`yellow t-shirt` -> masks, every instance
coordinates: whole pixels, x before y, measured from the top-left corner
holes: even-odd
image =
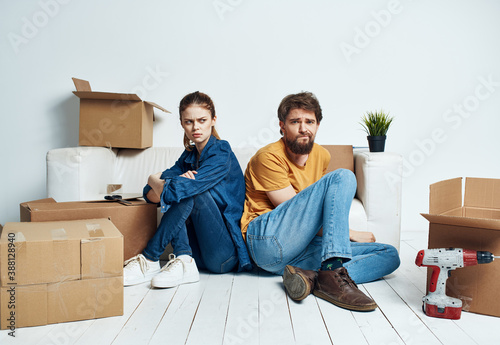
[[[253,219],[261,215],[274,209],[275,207],[267,196],[266,192],[282,189],[291,185],[297,193],[319,180],[325,173],[330,160],[330,155],[328,151],[318,144],[314,144],[312,151],[310,153],[305,166],[298,166],[290,160],[286,153],[284,142],[281,139],[276,142],[268,145],[260,149],[250,160],[245,172],[246,194],[243,214],[241,220],[241,227],[243,235],[246,241],[246,233],[248,225]]]

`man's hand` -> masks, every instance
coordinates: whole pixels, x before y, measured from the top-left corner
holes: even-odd
[[[354,242],[375,242],[375,237],[372,232],[361,231],[349,230],[350,240]]]
[[[197,174],[197,171],[193,171],[195,170],[191,171],[188,171],[185,173],[179,176],[191,179],[193,179],[194,181],[195,177],[194,175]]]

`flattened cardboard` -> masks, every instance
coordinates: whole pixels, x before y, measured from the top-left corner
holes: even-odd
[[[438,210],[443,214],[422,214],[429,222],[429,241],[428,248],[447,248],[452,247],[491,252],[495,255],[500,255],[500,219],[498,209],[498,188],[500,180],[494,179],[466,179],[464,203],[457,208],[458,195],[462,196],[462,178],[439,182],[431,185],[430,198],[431,208],[430,212]],[[496,260],[491,263],[455,269],[447,281],[446,291],[447,295],[461,299],[463,303],[463,310],[487,315],[500,316],[500,300],[496,294],[500,289],[500,260]],[[428,269],[427,287],[428,287],[432,270]],[[450,196],[451,200],[446,200],[446,194]]]
[[[110,220],[106,219],[90,219],[86,220],[32,223],[6,223],[0,239],[0,282],[2,287],[11,284],[24,285],[46,283],[57,283],[65,281],[78,280],[82,278],[82,270],[86,278],[106,277],[122,275],[123,261],[123,237]],[[87,268],[91,264],[93,265],[92,269]],[[98,272],[97,277],[91,274]]]
[[[350,145],[321,145],[330,152],[331,158],[327,169],[327,173],[335,170],[341,168],[348,169],[354,172],[354,168],[353,147]]]
[[[142,252],[150,238],[155,234],[157,227],[157,206],[154,204],[150,204],[142,200],[130,200],[131,205],[125,205],[115,202],[110,201],[94,202],[69,202],[57,203],[54,199],[51,198],[21,203],[20,208],[21,221],[42,222],[51,221],[84,219],[101,218],[110,218],[113,223],[123,235],[124,240],[123,257],[126,260]]]
[[[101,92],[92,92],[89,81],[73,78],[76,89],[73,93],[80,98],[80,112],[79,145],[84,146],[98,146],[124,148],[135,148],[142,149],[152,146],[152,140],[154,116],[153,108],[169,113],[166,109],[153,102],[144,101],[136,94]]]

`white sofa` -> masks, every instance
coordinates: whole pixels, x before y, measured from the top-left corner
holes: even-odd
[[[129,149],[111,149],[99,147],[76,147],[50,150],[47,154],[47,194],[58,202],[71,201],[98,200],[102,199],[108,184],[123,184],[122,193],[141,193],[149,175],[172,166],[184,150],[180,147],[154,147],[143,150]],[[401,214],[402,155],[393,153],[371,153],[364,150],[354,150],[354,167],[358,185],[357,192],[350,211],[350,229],[373,232],[378,242],[391,244],[399,250]],[[233,148],[243,171],[244,171],[249,160],[257,149],[253,148]]]

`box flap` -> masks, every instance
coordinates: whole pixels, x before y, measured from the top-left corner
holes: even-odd
[[[442,224],[456,226],[487,229],[494,230],[500,230],[500,220],[496,219],[472,218],[452,216],[442,215],[429,214],[425,214],[421,213],[422,216],[432,223]]]
[[[330,152],[331,158],[327,169],[327,173],[335,170],[341,168],[348,169],[354,172],[354,166],[353,149],[352,145],[321,145]]]
[[[162,110],[162,111],[167,113],[171,113],[171,112],[162,107],[157,104],[153,102],[147,101],[143,101],[148,104],[149,104],[158,109]]]
[[[130,101],[142,101],[138,95],[134,94],[113,93],[107,92],[80,91],[73,91],[73,93],[81,99],[92,99],[107,100]]]
[[[24,202],[19,205],[23,205],[35,204],[43,204],[47,203],[51,204],[56,203],[55,199],[51,198],[44,198],[46,199],[41,199],[30,201]]]
[[[90,84],[89,82],[85,80],[79,79],[73,77],[72,79],[77,90],[78,91],[92,91],[91,88]]]
[[[456,178],[438,182],[430,185],[429,210],[429,214],[442,214],[455,209],[462,207],[462,178]]]
[[[476,178],[466,178],[465,187],[465,192],[464,205],[467,207],[472,207],[496,209],[500,209],[500,179]]]

